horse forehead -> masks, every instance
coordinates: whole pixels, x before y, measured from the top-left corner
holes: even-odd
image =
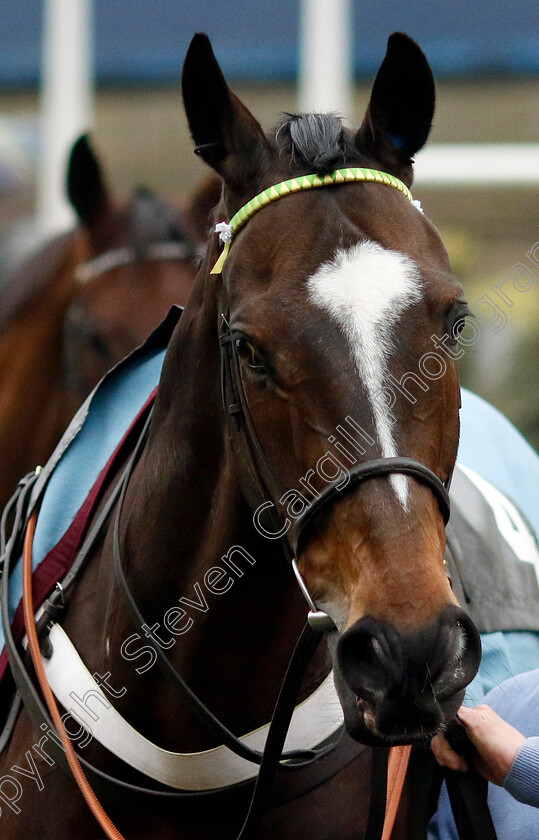
[[[318,267],[308,280],[307,285],[310,300],[316,305],[327,311],[339,324],[350,340],[359,340],[362,344],[377,337],[371,333],[377,331],[379,339],[388,342],[390,329],[406,309],[423,297],[423,289],[419,269],[409,257],[400,252],[387,249],[371,241],[364,241],[345,248],[338,249],[332,259]]]
[[[330,261],[320,266],[309,279],[307,284],[310,300],[329,314],[347,338],[354,366],[366,390],[373,416],[374,426],[383,457],[395,457],[399,452],[386,407],[377,396],[384,385],[388,372],[388,360],[394,345],[393,331],[397,320],[406,309],[421,299],[423,292],[419,270],[413,261],[403,254],[386,249],[374,242],[366,241],[338,250]],[[408,480],[403,476],[394,475],[389,480],[402,506],[407,509],[409,493]]]

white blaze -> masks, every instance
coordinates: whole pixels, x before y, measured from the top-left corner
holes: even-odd
[[[367,241],[358,243],[347,249],[339,249],[331,261],[320,266],[308,282],[309,296],[313,303],[326,310],[339,325],[349,343],[353,360],[369,396],[376,429],[383,457],[394,457],[398,454],[388,413],[379,392],[384,385],[388,372],[388,360],[393,349],[395,328],[402,313],[410,306],[420,300],[422,292],[419,271],[411,259],[401,253],[384,248],[376,243]],[[390,481],[402,504],[406,509],[408,496],[408,479],[401,475],[392,475]]]

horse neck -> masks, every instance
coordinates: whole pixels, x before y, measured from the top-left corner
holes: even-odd
[[[135,597],[149,626],[158,621],[164,643],[175,642],[165,653],[192,687],[226,725],[241,733],[268,721],[293,647],[306,617],[306,608],[278,544],[260,537],[253,525],[251,512],[241,492],[220,394],[216,306],[195,304],[187,309],[167,354],[149,440],[126,497],[122,539],[124,562]],[[178,715],[179,694],[166,683],[156,686],[162,679],[155,667],[152,690],[170,710],[162,719],[167,724],[158,737],[171,738],[171,723],[183,748],[199,749],[212,745],[188,712]],[[178,638],[164,628],[164,615],[174,607],[186,610],[178,624],[190,628]],[[323,650],[313,662],[304,694],[328,671]],[[131,677],[124,669],[125,681]]]
[[[73,292],[73,272],[84,246],[82,235],[78,230],[59,237],[37,252],[14,277],[2,303],[1,320],[3,324],[0,340],[0,449],[5,455],[0,481],[0,509],[4,506],[19,478],[38,464],[44,464],[55,446],[70,417],[61,377],[62,363],[62,341],[64,316]]]

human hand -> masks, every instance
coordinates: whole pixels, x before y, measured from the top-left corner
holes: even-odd
[[[477,752],[474,762],[475,767],[484,778],[498,785],[502,785],[518,752],[527,739],[520,732],[497,715],[489,706],[482,704],[472,709],[462,706],[459,711],[458,716],[465,728],[466,732]],[[454,752],[443,734],[439,733],[431,741],[432,750],[438,762],[443,766],[447,766],[451,769],[464,772],[469,769],[466,759]]]

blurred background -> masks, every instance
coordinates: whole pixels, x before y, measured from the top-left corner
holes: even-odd
[[[536,0],[445,2],[441,0],[387,0],[375,4],[349,0],[274,0],[270,3],[231,0],[113,0],[3,0],[0,33],[0,290],[23,255],[39,240],[71,224],[66,209],[59,206],[68,147],[78,134],[89,129],[112,186],[123,193],[142,183],[172,199],[188,194],[205,172],[193,153],[182,109],[179,83],[183,58],[193,32],[207,31],[230,85],[268,129],[283,111],[336,110],[356,126],[363,118],[375,73],[383,58],[388,34],[400,29],[418,41],[430,61],[437,83],[437,110],[429,149],[419,155],[414,195],[443,234],[455,271],[480,319],[482,339],[469,348],[462,362],[463,382],[502,410],[538,449],[537,360],[539,345],[539,8]],[[511,305],[497,294],[504,276],[521,276],[527,271],[529,289],[511,294]],[[42,167],[56,179],[56,186],[44,182]],[[50,118],[59,124],[56,135]]]

